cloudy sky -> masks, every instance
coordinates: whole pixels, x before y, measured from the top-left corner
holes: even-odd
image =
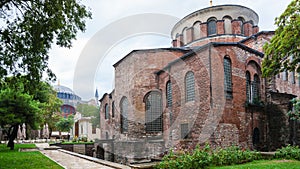
[[[168,27],[166,24],[173,23],[176,19],[181,18],[197,10],[204,8],[209,7],[209,0],[130,0],[83,0],[82,3],[90,8],[93,18],[87,21],[87,28],[85,32],[78,35],[77,40],[73,42],[73,47],[70,49],[59,48],[55,46],[51,49],[50,56],[49,65],[56,75],[62,85],[66,86],[74,90],[84,101],[93,98],[96,87],[101,97],[105,92],[109,93],[113,89],[114,69],[112,65],[122,58],[131,51],[135,49],[170,47],[171,43],[170,34],[165,33],[166,29],[171,29],[172,25]],[[213,0],[213,5],[234,4],[246,6],[254,10],[259,16],[259,24],[260,30],[275,30],[274,19],[282,13],[290,2],[289,0],[278,0],[274,1],[268,0],[261,0],[257,1],[251,0]],[[145,28],[141,28],[141,30],[133,30],[139,26],[151,27],[156,24],[164,27],[152,32]],[[138,21],[133,23],[133,19]],[[170,22],[165,20],[169,18]],[[152,20],[154,18],[157,22]]]

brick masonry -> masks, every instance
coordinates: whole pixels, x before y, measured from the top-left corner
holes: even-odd
[[[299,132],[290,133],[294,130],[286,114],[290,108],[289,99],[300,96],[299,85],[299,78],[290,72],[286,75],[280,74],[271,81],[264,79],[261,72],[263,56],[263,45],[270,40],[274,32],[258,32],[259,28],[255,23],[256,15],[252,13],[245,21],[234,17],[231,22],[232,34],[224,34],[224,20],[217,20],[217,34],[207,37],[207,22],[202,22],[199,27],[188,28],[185,35],[177,34],[172,43],[175,47],[162,49],[134,50],[114,65],[115,69],[115,88],[111,93],[103,95],[101,99],[100,114],[101,137],[102,141],[108,139],[112,141],[111,145],[101,144],[106,155],[100,156],[106,159],[112,159],[108,152],[112,152],[116,155],[113,160],[122,163],[132,163],[159,157],[171,148],[176,150],[193,148],[198,144],[203,145],[208,142],[212,147],[225,147],[233,145],[237,145],[243,148],[262,150],[272,150],[292,142],[298,142],[294,138]],[[162,100],[163,131],[155,133],[146,133],[145,126],[145,96],[152,91],[156,91],[161,94]],[[231,66],[232,90],[232,98],[227,98],[224,85],[224,57],[230,58]],[[253,86],[254,76],[259,77],[258,89],[259,97],[249,100],[246,93],[246,72],[250,73],[250,80]],[[125,97],[129,100],[128,131],[122,133],[121,126],[120,101]],[[195,96],[194,100],[186,102],[185,79],[187,72],[193,72],[194,76]],[[169,80],[172,84],[172,107],[167,106],[166,85]],[[181,124],[188,124],[188,130],[187,137],[182,138]],[[193,38],[194,28],[200,28],[200,38]],[[109,105],[110,118],[105,119],[105,104]],[[184,19],[189,19],[195,17],[192,15]],[[185,45],[182,39],[186,39],[187,43]],[[180,22],[179,28],[185,23]],[[114,101],[115,108],[111,108]],[[112,111],[116,112],[112,118]],[[184,44],[184,48],[178,48]],[[231,8],[241,8],[235,6]]]

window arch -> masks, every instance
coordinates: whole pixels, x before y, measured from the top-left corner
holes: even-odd
[[[258,100],[260,97],[259,93],[260,85],[260,80],[258,75],[256,74],[254,75],[253,88],[253,101],[258,101]]]
[[[200,21],[196,21],[193,25],[193,39],[195,40],[200,38],[201,37],[200,26],[201,22]]]
[[[224,30],[225,34],[232,34],[232,26],[231,21],[232,23],[232,18],[229,16],[225,16],[223,17],[224,23]]]
[[[242,17],[238,17],[238,20],[242,21],[241,22],[241,34],[244,34],[244,25],[245,19]]]
[[[106,102],[105,107],[105,119],[109,119],[109,106]]]
[[[226,57],[224,59],[224,87],[226,98],[232,98],[232,75],[231,62],[230,58]]]
[[[185,86],[186,98],[186,102],[193,101],[195,97],[195,84],[194,73],[190,71],[190,72],[187,73],[185,77]]]
[[[162,117],[162,102],[161,95],[159,92],[155,91],[151,91],[150,93],[146,95],[145,100],[145,106],[146,111],[145,115],[146,131],[147,132],[161,132],[163,128]]]
[[[124,133],[122,132],[127,132],[128,130],[128,110],[129,112],[128,107],[128,99],[125,97],[124,96],[121,100],[120,104],[121,116],[121,132]]]
[[[166,85],[166,95],[167,103],[167,107],[172,107],[172,86],[171,81],[168,81]]]
[[[216,20],[215,18],[210,18],[209,20],[208,18],[207,27],[208,36],[213,35],[217,33],[217,27],[216,29],[217,25]]]
[[[189,28],[185,27],[182,31],[183,39],[183,44],[187,44],[187,29]]]
[[[247,102],[251,102],[251,79],[250,74],[247,70],[246,75],[246,92]]]

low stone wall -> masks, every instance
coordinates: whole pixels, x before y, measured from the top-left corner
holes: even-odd
[[[102,159],[119,163],[124,164],[136,163],[149,162],[153,159],[156,159],[161,157],[165,150],[164,146],[165,142],[161,139],[157,140],[146,140],[124,141],[104,141],[100,143],[95,143],[96,147],[96,157]]]
[[[81,154],[93,157],[94,144],[67,144],[55,143],[57,144],[52,144],[58,146],[65,150]]]

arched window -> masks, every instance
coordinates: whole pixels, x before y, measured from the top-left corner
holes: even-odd
[[[208,20],[207,26],[208,36],[213,35],[217,33],[216,24],[216,19],[212,18]]]
[[[185,79],[185,86],[186,98],[186,102],[193,101],[195,97],[195,86],[194,73],[190,71],[190,72],[187,73]]]
[[[145,116],[146,128],[146,132],[161,132],[162,130],[163,125],[162,122],[162,102],[161,95],[160,93],[156,91],[151,91],[145,98],[145,106],[146,112]]]
[[[231,64],[231,60],[227,57],[225,57],[224,60],[224,86],[226,98],[232,98],[232,75]]]
[[[169,107],[170,123],[172,123],[172,120],[173,116],[171,106],[172,108],[172,86],[171,81],[168,81],[166,87],[166,93],[167,103],[167,107]]]
[[[247,102],[251,102],[251,81],[250,74],[247,70],[246,75],[246,90]]]
[[[109,105],[107,104],[105,104],[105,119],[109,119]]]
[[[254,75],[253,88],[253,101],[258,101],[260,97],[259,94],[260,82],[259,78],[257,74]]]
[[[112,105],[112,118],[114,118],[115,114],[115,102],[113,100]]]
[[[172,85],[170,81],[168,81],[166,85],[166,93],[167,103],[167,107],[172,107]]]
[[[238,17],[238,20],[242,21],[241,22],[241,34],[244,34],[244,25],[245,19],[242,17]]]
[[[224,28],[225,32],[224,30],[225,34],[232,34],[232,23],[231,25],[232,18],[229,16],[225,16],[224,18],[223,16],[224,24]]]
[[[128,130],[128,99],[125,97],[123,97],[120,103],[121,117],[121,130],[122,134],[123,132],[127,132]]]
[[[201,23],[202,22],[198,21],[194,23],[193,28],[193,39],[195,40],[200,38],[201,36],[200,29],[200,25]]]

